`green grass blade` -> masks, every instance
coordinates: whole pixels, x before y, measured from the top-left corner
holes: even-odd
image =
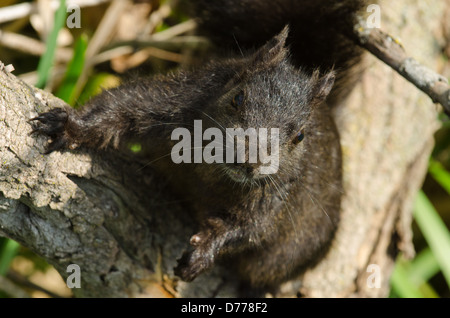
[[[422,190],[420,191],[415,201],[414,214],[415,219],[428,244],[436,259],[447,282],[448,286],[450,286],[450,233],[437,212]]]
[[[420,264],[414,265],[415,259],[412,261],[407,261],[401,255],[397,259],[393,273],[391,277],[391,289],[390,298],[439,298],[438,293],[427,282],[423,273],[419,271],[420,267],[417,266]],[[425,257],[421,256],[418,262],[422,262],[420,259],[425,260]],[[424,273],[428,274],[431,272],[426,272]],[[427,258],[429,256],[424,254]]]
[[[420,252],[410,263],[409,270],[409,274],[414,282],[418,283],[427,281],[440,272],[440,267],[433,253],[429,247],[427,247]]]
[[[398,297],[403,298],[424,298],[425,296],[410,279],[406,266],[404,262],[400,260],[401,261],[397,261],[393,272],[391,276],[391,284],[392,290]]]
[[[39,62],[37,71],[38,73],[38,80],[35,86],[39,88],[44,88],[48,78],[53,61],[57,45],[57,39],[59,31],[63,27],[66,20],[66,0],[60,0],[60,5],[58,9],[55,14],[54,24],[53,28],[48,37],[46,47],[46,52],[42,56]]]
[[[10,266],[10,263],[17,253],[20,246],[18,243],[12,240],[7,240],[0,252],[0,275],[4,276],[7,272]]]
[[[74,53],[72,59],[68,65],[66,73],[64,78],[58,90],[55,95],[65,101],[70,105],[73,106],[78,97],[75,90],[76,84],[79,78],[84,67],[85,59],[85,54],[88,43],[87,35],[81,35],[78,39],[74,47]]]
[[[429,165],[429,172],[434,179],[450,194],[450,172],[449,172],[445,169],[441,163],[435,160],[431,159]]]
[[[421,291],[425,298],[440,298],[439,294],[435,291],[431,285],[425,282],[419,286],[419,290]]]

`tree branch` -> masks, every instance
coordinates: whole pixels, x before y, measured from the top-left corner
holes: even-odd
[[[408,57],[402,45],[398,40],[377,28],[369,28],[364,19],[360,18],[359,23],[355,26],[354,30],[357,42],[360,46],[366,49],[382,61],[391,67],[406,79],[412,83],[430,97],[434,103],[440,103],[443,107],[446,114],[450,117],[450,87],[446,78],[421,64],[413,58]]]
[[[147,172],[145,181],[137,172],[138,168],[134,163],[106,154],[68,153],[56,153],[46,156],[42,155],[46,141],[43,137],[29,136],[31,129],[28,119],[50,107],[61,107],[64,103],[45,92],[29,86],[8,73],[0,71],[1,94],[0,119],[0,235],[9,237],[28,247],[51,262],[64,278],[70,275],[66,271],[68,265],[74,263],[81,267],[82,288],[73,290],[76,296],[124,296],[155,295],[155,288],[151,293],[146,292],[147,285],[160,284],[162,280],[162,273],[169,273],[188,242],[190,231],[189,222],[174,216],[180,206],[161,194],[162,189],[154,183],[152,172]],[[168,244],[163,242],[172,236],[177,237]],[[158,205],[159,200],[167,203]]]

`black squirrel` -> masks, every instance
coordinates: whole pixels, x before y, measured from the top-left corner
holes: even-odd
[[[36,122],[33,131],[50,136],[52,140],[46,152],[82,146],[97,149],[109,147],[124,149],[131,140],[140,142],[151,165],[168,180],[172,190],[179,198],[189,198],[185,206],[199,221],[199,230],[190,240],[191,249],[181,257],[174,273],[184,280],[191,281],[218,261],[228,261],[238,273],[242,283],[256,290],[270,290],[298,274],[326,251],[338,224],[342,187],[341,154],[339,137],[326,100],[332,91],[334,105],[343,95],[352,80],[352,68],[359,60],[360,52],[345,36],[345,27],[352,27],[355,13],[360,11],[365,1],[347,0],[338,3],[330,0],[302,1],[223,0],[190,2],[195,6],[201,30],[206,30],[227,45],[238,43],[240,49],[248,49],[245,54],[238,51],[234,57],[214,60],[198,69],[190,71],[181,70],[169,75],[158,75],[131,81],[94,97],[80,110],[56,108],[31,119]],[[279,128],[278,172],[263,175],[261,162],[250,162],[247,152],[243,163],[175,163],[169,157],[175,144],[172,135],[174,128],[183,127],[194,133],[194,120],[202,120],[203,128],[217,128],[226,135],[226,128]],[[227,145],[223,143],[219,145],[227,152]],[[336,79],[338,88],[333,88]]]

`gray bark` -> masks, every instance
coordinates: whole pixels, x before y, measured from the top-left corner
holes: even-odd
[[[79,297],[105,297],[236,296],[235,283],[220,266],[190,283],[178,282],[173,275],[173,269],[195,230],[188,216],[183,213],[183,203],[165,193],[163,180],[130,161],[111,153],[96,153],[77,151],[42,155],[47,139],[41,136],[30,136],[31,127],[27,120],[52,107],[60,106],[64,103],[48,93],[26,85],[8,72],[0,70],[0,234],[18,241],[49,261],[65,279],[69,275],[66,271],[68,264],[78,264],[81,270],[81,288],[72,290]],[[285,284],[279,296],[293,296],[299,291],[309,297],[387,296],[390,276],[395,255],[399,250],[412,256],[411,235],[411,206],[415,194],[422,184],[433,143],[433,134],[438,127],[437,110],[429,98],[373,57],[367,55],[364,75],[346,103],[337,109],[335,115],[340,133],[344,157],[345,194],[342,209],[342,220],[336,237],[329,252],[319,264],[296,280]],[[403,39],[407,53],[432,69],[437,70],[440,53],[435,43],[444,37],[431,32],[440,28],[446,1],[393,1],[381,1],[383,29]],[[382,275],[382,288],[371,288],[367,283],[369,263],[379,265]]]

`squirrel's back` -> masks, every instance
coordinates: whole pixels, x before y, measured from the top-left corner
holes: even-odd
[[[290,47],[293,63],[304,70],[310,72],[318,68],[324,73],[333,67],[337,73],[336,85],[329,100],[330,104],[336,104],[354,85],[358,78],[358,71],[355,67],[361,60],[362,51],[349,37],[355,23],[355,15],[363,11],[368,0],[348,0],[342,1],[326,0],[190,0],[189,4],[192,14],[198,19],[200,33],[207,35],[217,46],[234,49],[236,51],[259,47],[276,34],[288,23],[290,27],[290,34],[287,42]]]

